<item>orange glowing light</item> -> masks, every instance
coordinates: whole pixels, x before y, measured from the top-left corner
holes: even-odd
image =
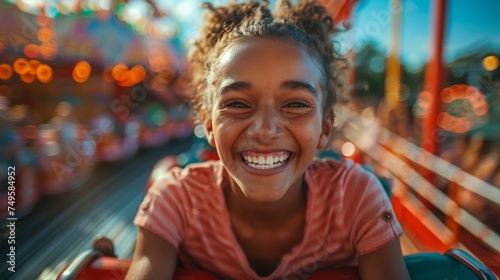
[[[29,43],[31,44],[27,44],[24,48],[24,53],[27,57],[32,58],[36,58],[39,54],[40,51],[39,46]]]
[[[23,58],[19,58],[17,59],[16,59],[13,65],[14,66],[14,70],[17,74],[22,75],[26,73],[29,69],[30,68],[29,64],[27,60]]]
[[[39,81],[43,83],[47,83],[51,81],[53,76],[53,72],[50,66],[45,64],[42,64],[38,66],[36,70],[36,75]]]
[[[43,43],[40,47],[40,54],[45,58],[50,59],[54,58],[57,53],[57,48],[56,44],[55,44],[51,42],[47,43]]]
[[[35,80],[36,76],[35,74],[29,73],[25,73],[27,74],[20,75],[21,80],[26,83],[31,83]]]
[[[145,79],[146,75],[146,71],[143,66],[139,65],[136,65],[131,68],[129,72],[130,77],[130,81],[132,84],[136,84],[143,81]]]
[[[77,63],[74,68],[72,73],[73,79],[77,82],[82,83],[88,80],[92,70],[91,65],[87,62],[82,60]]]
[[[4,45],[1,41],[0,43],[0,53],[2,53],[4,49]]]
[[[443,103],[449,103],[453,101],[454,99],[454,92],[450,89],[452,88],[446,88],[442,90],[441,95],[441,99]]]
[[[121,75],[122,80],[117,80],[117,84],[124,87],[132,86],[134,84],[131,82],[130,71],[125,71],[127,72],[123,72]]]
[[[490,71],[496,70],[498,67],[500,63],[498,58],[496,56],[490,55],[492,56],[488,56],[483,59],[482,64],[485,70]]]
[[[36,75],[36,71],[37,67],[41,64],[41,62],[35,59],[28,61],[28,65],[27,70],[25,74]],[[30,77],[29,79],[31,79]]]
[[[439,114],[437,120],[438,126],[445,130],[455,133],[464,133],[471,129],[471,124],[469,119],[465,117],[460,117],[458,118],[451,115],[445,112]]]
[[[465,133],[473,127],[474,120],[473,117],[480,117],[487,116],[489,109],[488,104],[483,94],[475,87],[462,84],[457,84],[444,89],[441,93],[441,98],[443,103],[447,104],[457,100],[464,100],[468,102],[473,114],[465,116],[455,116],[445,112],[438,114],[437,121],[438,126],[447,131],[455,133]]]
[[[477,103],[473,108],[474,112],[476,116],[483,116],[487,115],[489,108],[487,103],[483,101],[484,102]]]
[[[11,66],[9,64],[3,63],[1,64],[0,65],[0,79],[5,80],[7,80],[11,78],[12,74],[13,71]]]
[[[30,66],[31,69],[35,70],[41,63],[39,60],[33,59],[28,62]]]
[[[117,82],[123,81],[127,78],[128,68],[125,64],[121,63],[119,63],[113,67],[112,72],[112,76]]]
[[[51,41],[54,37],[54,31],[51,29],[46,27],[42,27],[38,32],[37,36],[40,41],[46,43]]]

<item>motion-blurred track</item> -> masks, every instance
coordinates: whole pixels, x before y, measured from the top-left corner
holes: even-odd
[[[163,147],[141,151],[133,160],[110,164],[98,164],[89,180],[77,189],[65,194],[44,198],[31,213],[16,222],[15,236],[16,248],[16,258],[15,273],[8,272],[6,260],[0,263],[1,279],[55,279],[56,275],[66,264],[80,253],[91,248],[94,238],[99,235],[104,235],[114,240],[116,253],[120,258],[131,258],[136,234],[136,229],[132,222],[139,205],[143,198],[146,181],[155,163],[164,156],[171,154],[178,154],[188,149],[193,141],[184,139],[173,141]],[[8,249],[4,233],[1,240],[2,260],[6,255]]]

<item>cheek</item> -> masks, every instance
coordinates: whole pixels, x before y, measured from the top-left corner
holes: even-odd
[[[218,119],[214,121],[214,138],[217,148],[221,150],[221,152],[228,151],[232,150],[232,146],[236,140],[238,136],[238,130],[236,126],[229,122],[222,120]]]
[[[321,132],[321,127],[319,123],[315,120],[308,120],[300,124],[295,122],[295,126],[292,122],[292,126],[296,127],[295,131],[298,136],[305,141],[311,144],[317,144],[315,143],[318,139]]]

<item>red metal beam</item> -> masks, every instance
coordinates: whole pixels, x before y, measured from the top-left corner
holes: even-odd
[[[424,149],[432,153],[435,153],[437,149],[437,124],[436,120],[441,108],[441,102],[440,93],[443,86],[443,78],[444,74],[443,67],[443,59],[444,39],[447,4],[447,0],[439,0],[437,1],[432,1],[434,8],[433,21],[431,25],[433,29],[433,36],[431,39],[431,56],[426,71],[425,78],[424,91],[428,92],[431,98],[427,112],[423,119],[422,125],[421,146]]]

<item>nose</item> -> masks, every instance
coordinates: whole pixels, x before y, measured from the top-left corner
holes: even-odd
[[[260,143],[265,144],[270,142],[282,136],[282,121],[279,114],[275,108],[268,108],[270,107],[257,110],[252,119],[250,125],[247,130],[247,133],[250,138],[254,139]]]

